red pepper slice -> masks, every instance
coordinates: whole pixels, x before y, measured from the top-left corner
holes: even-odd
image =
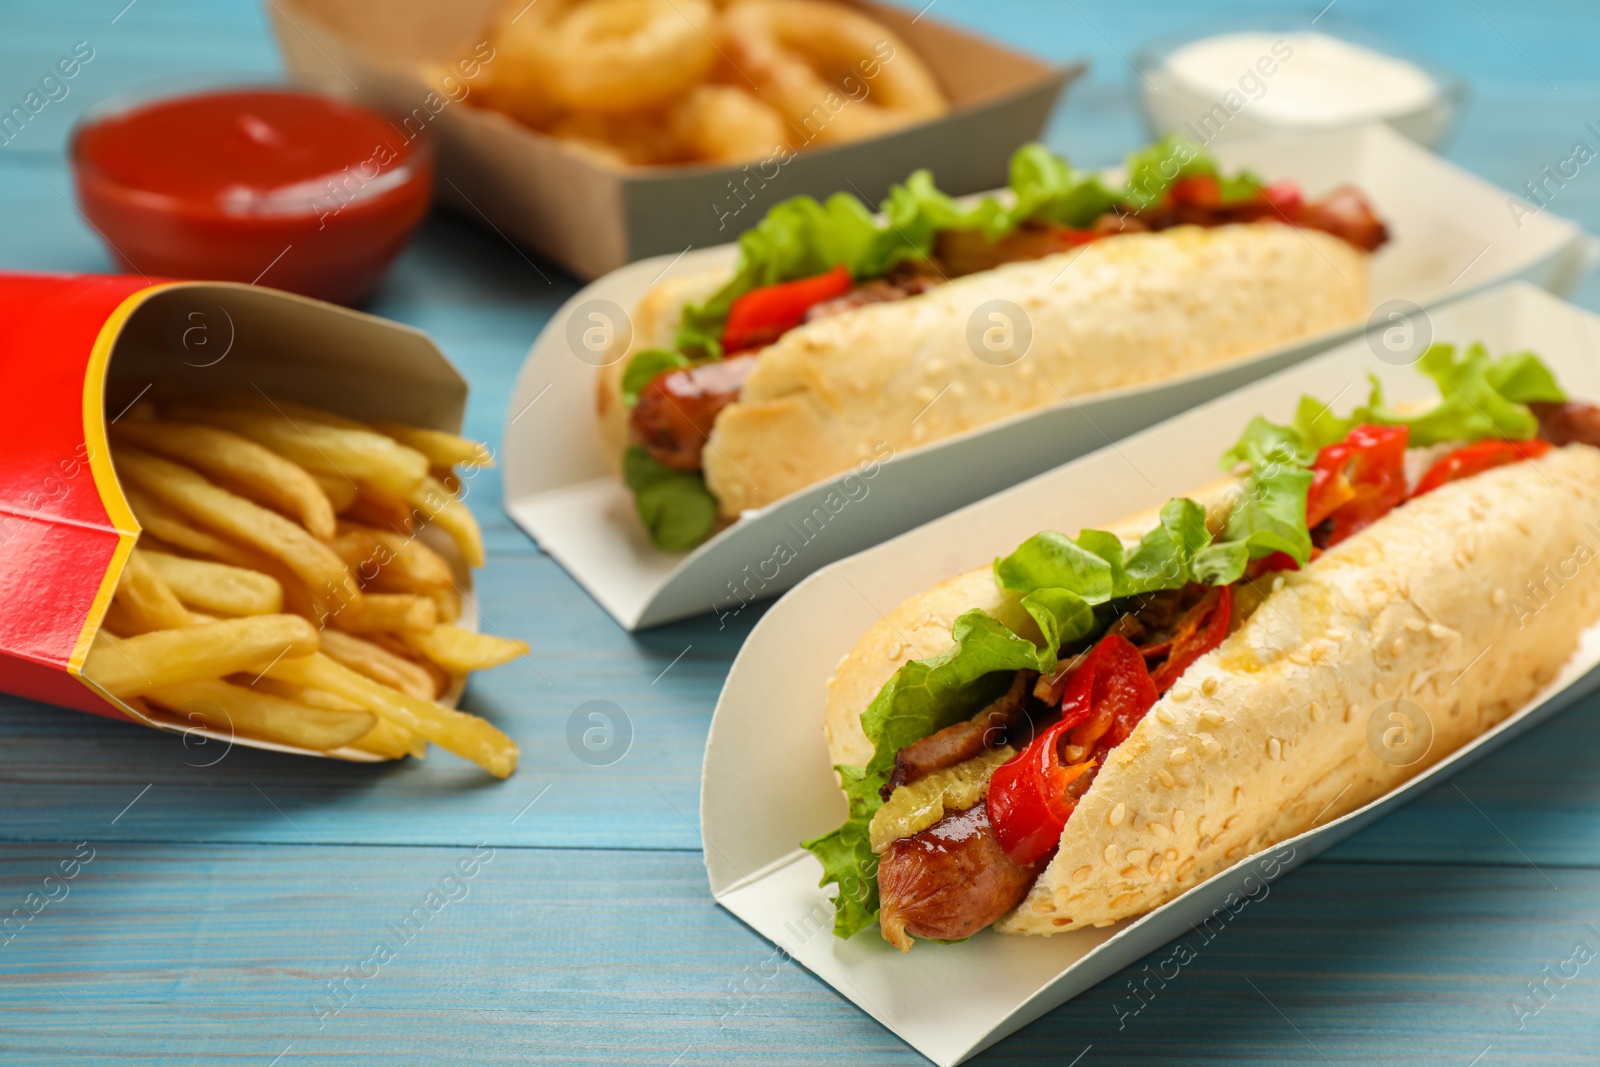
[[[1215,176],[1204,175],[1181,179],[1173,184],[1170,189],[1170,195],[1173,203],[1209,207],[1216,206],[1221,203],[1220,183]]]
[[[1015,862],[1029,865],[1054,850],[1077,801],[1067,788],[1098,765],[1101,755],[1123,740],[1158,698],[1139,650],[1123,636],[1113,635],[1103,638],[1070,679],[1062,699],[1062,719],[1035,737],[1019,754],[995,770],[987,797],[988,815],[1000,845]],[[1076,748],[1077,759],[1066,761],[1064,748]]]
[[[1277,571],[1296,571],[1300,569],[1298,562],[1286,552],[1279,551],[1270,554],[1252,563],[1246,573],[1247,577],[1254,578]],[[1323,550],[1313,546],[1310,555],[1310,561],[1315,561]]]
[[[793,281],[764,286],[741,295],[731,305],[722,336],[723,350],[729,353],[770,343],[800,323],[809,309],[820,302],[844,295],[854,286],[849,268],[840,265],[824,273]]]
[[[1552,446],[1550,442],[1540,439],[1521,441],[1489,439],[1456,450],[1448,454],[1431,466],[1419,481],[1411,495],[1416,497],[1432,491],[1450,482],[1471,476],[1492,468],[1538,457],[1549,451]]]
[[[1332,520],[1332,530],[1321,548],[1331,547],[1371,524],[1407,498],[1403,461],[1410,433],[1407,427],[1363,425],[1354,427],[1343,441],[1323,447],[1312,465],[1313,481],[1307,493],[1307,525],[1313,531],[1326,520]]]
[[[1247,571],[1247,577],[1257,577],[1271,572],[1288,570],[1295,571],[1300,569],[1298,562],[1286,552],[1276,551],[1254,562],[1253,567],[1253,572]]]
[[[1059,749],[1070,724],[1063,719],[1041,733],[1023,751],[995,771],[990,784],[987,802],[990,822],[1002,847],[1013,860],[1024,865],[1032,863],[1057,847],[1062,829],[1075,807],[1075,801],[1066,795],[1067,786],[1094,766],[1093,761],[1066,767],[1060,763]]]
[[[1261,197],[1273,210],[1273,214],[1267,217],[1281,217],[1292,223],[1299,221],[1304,204],[1303,195],[1297,183],[1291,179],[1265,186],[1261,191]]]
[[[1179,621],[1171,641],[1161,643],[1168,646],[1166,660],[1150,674],[1156,693],[1164,693],[1203,654],[1218,646],[1226,635],[1232,612],[1233,595],[1231,586],[1213,587],[1198,604],[1188,610]]]

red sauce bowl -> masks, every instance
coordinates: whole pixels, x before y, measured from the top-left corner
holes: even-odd
[[[433,152],[425,137],[413,140],[379,113],[348,103],[283,88],[223,89],[140,102],[91,115],[73,132],[71,156],[81,208],[123,270],[146,274],[257,283],[343,304],[356,303],[374,289],[429,205],[433,181]]]

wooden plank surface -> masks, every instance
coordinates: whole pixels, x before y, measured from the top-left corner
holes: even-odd
[[[916,1060],[897,1040],[707,899],[699,859],[686,852],[475,848],[177,846],[77,843],[5,846],[0,891],[22,897],[65,857],[92,855],[64,895],[16,933],[1,962],[0,1042],[9,1064],[186,1058],[208,1062],[317,1062],[768,1064],[904,1064]],[[982,1058],[983,1063],[1064,1063],[1092,1044],[1084,1063],[1139,1063],[1161,1058],[1204,1064],[1320,1062],[1465,1064],[1491,1046],[1497,1062],[1550,1063],[1593,1038],[1600,1016],[1593,975],[1600,962],[1562,967],[1580,941],[1600,954],[1593,904],[1600,892],[1600,871],[1548,868],[1557,889],[1529,867],[1317,863],[1278,883],[1220,930],[1181,938],[1195,958],[1178,966],[1174,944],[1049,1015]],[[1538,1001],[1527,990],[1546,966],[1579,976]],[[11,958],[20,950],[33,960],[24,972]]]
[[[709,901],[698,851],[698,779],[704,734],[726,668],[759,612],[626,635],[504,517],[494,474],[477,479],[471,505],[484,524],[491,561],[479,580],[487,623],[533,643],[532,658],[475,680],[466,703],[513,734],[525,753],[517,776],[497,785],[442,752],[421,764],[373,768],[184,744],[176,737],[0,697],[0,916],[23,905],[72,856],[94,855],[27,924],[0,933],[0,1062],[23,1064],[200,1062],[810,1064],[913,1064],[918,1056]],[[1600,995],[1591,964],[1535,1000],[1526,985],[1564,967],[1578,941],[1600,949],[1600,760],[1600,701],[1590,699],[1276,885],[1209,943],[1132,1015],[1135,966],[980,1057],[982,1063],[1303,1062],[1545,1065],[1592,1062]],[[108,0],[64,6],[0,0],[0,103],[8,107],[73,41],[88,40],[97,54],[71,88],[0,152],[0,268],[104,270],[108,261],[74,209],[63,151],[71,121],[89,103],[191,71],[249,80],[279,69],[261,8],[245,0]],[[1600,113],[1599,16],[1589,2],[1339,0],[1321,17],[1390,39],[1469,75],[1476,95],[1449,155],[1511,189],[1566,155]],[[425,224],[369,310],[427,329],[472,381],[467,432],[498,443],[512,380],[537,331],[577,283],[465,221],[437,214]],[[1096,66],[1053,120],[1048,140],[1086,166],[1112,163],[1143,139],[1128,55],[1164,33],[1229,25],[1271,8],[1283,27],[1305,27],[1325,4],[939,0],[932,13],[1058,60],[1089,56]],[[565,747],[566,717],[594,697],[618,702],[634,725],[634,747],[612,767],[587,767]],[[440,888],[452,896],[332,1015],[327,987]],[[1600,232],[1600,179],[1586,168],[1561,191],[1553,208]],[[481,845],[494,856],[459,884],[440,881]],[[1600,308],[1600,282],[1589,281],[1577,302]],[[1162,974],[1172,946],[1145,962]]]

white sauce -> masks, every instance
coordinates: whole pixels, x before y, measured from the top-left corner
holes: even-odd
[[[1248,101],[1247,107],[1260,118],[1285,124],[1336,126],[1412,113],[1434,104],[1441,94],[1437,82],[1417,65],[1322,33],[1272,34],[1251,32],[1220,35],[1185,44],[1169,54],[1164,65],[1175,82],[1198,97],[1219,102],[1230,92]]]

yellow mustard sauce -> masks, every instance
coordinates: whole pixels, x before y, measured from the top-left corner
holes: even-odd
[[[875,814],[868,828],[873,853],[881,853],[895,841],[915,834],[937,823],[949,811],[965,810],[985,798],[990,780],[995,769],[1015,755],[1015,749],[1009,746],[1002,747],[897,788]]]

